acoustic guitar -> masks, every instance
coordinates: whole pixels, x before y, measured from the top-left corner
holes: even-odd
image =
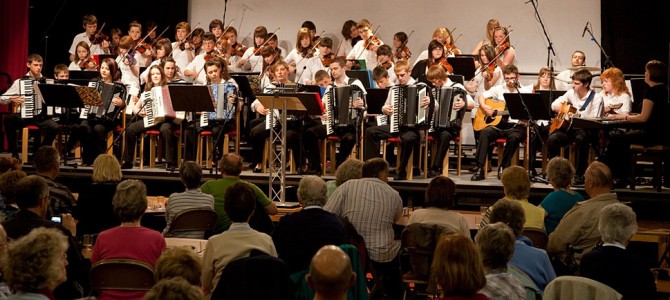
[[[473,129],[476,131],[480,131],[490,126],[495,126],[499,124],[503,117],[509,113],[505,109],[506,105],[505,101],[501,100],[493,99],[485,99],[485,104],[489,106],[494,110],[491,116],[487,116],[484,110],[480,107],[475,114],[475,118],[473,122]]]
[[[554,132],[559,129],[568,130],[572,122],[572,117],[577,115],[577,109],[568,102],[562,104],[562,106],[560,110],[554,118],[551,125],[549,130],[550,134]]]

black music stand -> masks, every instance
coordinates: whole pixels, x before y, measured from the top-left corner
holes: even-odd
[[[64,113],[65,122],[69,124],[69,112],[71,108],[80,108],[85,107],[81,97],[84,93],[80,94],[79,90],[84,89],[88,89],[95,90],[91,93],[86,93],[88,95],[97,96],[97,98],[93,98],[94,104],[102,104],[102,100],[94,88],[69,85],[53,84],[37,84],[37,94],[45,101],[45,107],[60,107]],[[77,163],[71,164],[67,164],[67,151],[62,151],[63,159],[63,165],[66,166],[77,167]],[[69,127],[65,125],[64,132],[66,142],[66,146],[70,136]]]
[[[193,147],[193,154],[197,156],[197,128],[196,123],[200,121],[196,116],[196,112],[210,112],[214,111],[214,108],[210,91],[209,86],[203,85],[168,85],[168,90],[174,111],[183,111],[191,114],[191,118],[194,124],[193,137],[194,144]]]
[[[453,82],[458,83],[462,85],[466,84],[465,83],[464,76],[462,75],[448,75],[448,78]]]
[[[365,89],[367,89],[371,88],[372,79],[371,78],[371,71],[369,70],[363,69],[361,70],[348,70],[346,71],[346,75],[351,78],[354,78],[360,80],[363,85]]]
[[[533,162],[529,161],[531,145],[530,138],[530,131],[531,125],[535,132],[539,135],[539,132],[534,121],[539,120],[551,120],[551,110],[547,108],[539,93],[518,93],[504,93],[503,96],[506,102],[509,112],[510,118],[521,120],[528,120],[529,126],[527,126],[526,141],[527,150],[524,154],[524,158],[528,163],[528,173],[533,167]],[[533,177],[532,180],[548,183],[548,182]]]
[[[248,76],[257,76],[260,74],[257,72],[248,72],[246,73],[232,73],[231,76],[236,82],[243,97],[245,105],[252,102],[252,99],[255,99],[255,95],[251,86]],[[239,118],[243,119],[245,120],[239,120],[239,124],[243,124],[243,128],[239,128],[239,132],[240,136],[236,138],[236,148],[239,149],[239,140],[246,138],[247,129],[251,118],[250,119],[249,115],[251,111],[249,108],[244,114],[244,108],[243,111],[240,111]]]
[[[463,75],[466,80],[472,79],[475,75],[476,68],[475,65],[475,60],[474,56],[470,55],[459,55],[454,57],[448,57],[447,60],[450,65],[452,65],[454,72],[452,73],[459,75]]]
[[[390,89],[386,88],[384,89],[375,88],[371,89],[366,89],[367,95],[366,94],[367,114],[370,115],[383,115],[382,109],[387,99]]]
[[[554,100],[563,95],[567,91],[561,90],[539,90],[535,93],[539,93],[542,101],[547,108],[550,112],[552,111],[551,106]]]
[[[70,80],[81,80],[90,81],[100,76],[99,72],[95,71],[77,70],[70,70],[69,72],[69,76]]]

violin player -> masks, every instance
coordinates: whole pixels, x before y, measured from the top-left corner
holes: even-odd
[[[364,59],[366,64],[367,69],[373,70],[377,65],[377,61],[376,52],[379,47],[385,43],[375,36],[371,29],[372,24],[366,19],[361,19],[356,25],[361,41],[357,42],[353,49],[348,54],[346,58],[348,61],[346,66],[350,68],[352,64],[350,60]]]

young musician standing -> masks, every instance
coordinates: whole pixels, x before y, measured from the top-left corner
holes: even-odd
[[[597,150],[596,153],[600,151],[598,130],[578,129],[570,128],[569,130],[559,129],[550,134],[547,141],[548,158],[550,159],[560,154],[560,148],[566,146],[574,142],[577,148],[575,155],[575,164],[576,174],[574,179],[575,185],[579,184],[583,184],[583,176],[587,166],[587,162],[589,154],[589,146],[593,146]],[[588,70],[583,69],[576,71],[572,77],[572,82],[573,88],[552,102],[551,107],[553,111],[559,113],[564,106],[568,104],[577,109],[577,114],[582,117],[601,117],[603,113],[602,105],[603,101],[601,94],[591,89],[591,83],[593,76]]]
[[[264,46],[261,51],[263,59],[263,71],[260,75],[260,79],[261,89],[263,89],[274,81],[274,75],[272,71],[272,67],[276,62],[280,61],[278,55],[272,47],[268,46]]]
[[[378,66],[381,66],[386,69],[389,76],[390,84],[392,85],[398,83],[394,72],[393,71],[394,66],[392,48],[387,45],[383,45],[378,48],[376,53],[377,55]]]
[[[208,58],[210,59],[214,57],[215,52],[216,40],[214,34],[208,32],[203,34],[202,39],[202,47],[204,50],[204,52],[196,56],[193,60],[183,71],[184,79],[189,80],[195,84],[205,84],[207,78],[205,69],[205,64]]]
[[[33,147],[34,154],[40,146],[52,144],[57,134],[59,127],[57,123],[52,119],[43,114],[46,110],[46,105],[43,105],[43,112],[33,111],[33,117],[25,119],[21,117],[20,113],[9,114],[5,117],[3,122],[7,139],[9,152],[15,157],[18,157],[17,142],[17,131],[28,125],[37,125],[44,135],[44,139],[40,142],[40,133],[35,136]],[[21,89],[21,82],[25,80],[30,80],[30,89],[32,89],[32,84],[36,81],[42,82],[46,79],[42,76],[41,72],[43,65],[43,60],[41,56],[37,54],[30,54],[27,60],[27,67],[29,71],[25,76],[14,81],[10,88],[0,97],[0,104],[5,105],[11,103],[16,107],[23,109],[26,99],[32,97],[34,103],[44,100],[35,94],[29,95],[25,94]]]
[[[411,52],[407,46],[408,40],[408,35],[404,32],[399,32],[394,35],[393,40],[393,58],[395,61],[403,59],[407,60],[411,60]]]
[[[497,59],[497,63],[502,69],[506,66],[514,64],[516,59],[515,49],[512,46],[510,41],[509,32],[506,27],[499,27],[494,30],[493,39],[493,46],[495,47]]]
[[[254,47],[249,47],[242,57],[238,62],[238,67],[244,70],[249,70],[252,72],[261,72],[262,65],[261,60],[262,60],[260,47],[263,45],[268,38],[267,28],[263,26],[257,26],[254,31]]]
[[[480,40],[473,50],[472,53],[474,55],[478,55],[480,52],[481,48],[485,45],[493,45],[493,33],[495,28],[501,27],[501,26],[500,22],[496,19],[491,19],[487,22],[486,33],[486,38]]]
[[[455,50],[454,42],[450,32],[447,28],[443,27],[437,27],[433,33],[432,39],[438,41],[443,47],[443,55],[446,56],[447,44],[451,48],[452,46]],[[420,61],[429,58],[431,54],[429,50],[423,50],[419,55],[414,63],[413,68]],[[448,56],[454,56],[453,52]]]
[[[358,33],[357,24],[354,20],[347,20],[343,25],[341,32],[343,39],[340,44],[336,50],[336,56],[341,57],[345,57],[352,50],[354,45],[361,39]]]
[[[485,179],[485,174],[487,170],[484,170],[485,161],[489,152],[489,148],[498,138],[507,138],[503,154],[497,154],[502,155],[500,166],[498,170],[498,177],[500,177],[502,170],[510,166],[512,158],[519,146],[520,142],[526,140],[526,132],[527,120],[520,120],[510,119],[507,121],[501,121],[497,126],[489,126],[480,131],[477,146],[477,150],[475,155],[477,166],[475,173],[471,178],[472,181],[479,181]],[[479,109],[483,112],[485,116],[492,116],[494,109],[489,105],[485,101],[491,99],[499,101],[505,101],[504,93],[531,93],[532,86],[522,87],[518,84],[519,72],[515,65],[509,65],[503,69],[503,76],[506,84],[502,86],[496,86],[481,94],[478,99],[479,103]]]
[[[135,49],[135,47],[142,47],[145,45],[138,45],[141,39],[142,30],[142,26],[139,22],[135,21],[131,21],[129,25],[128,36],[132,37],[132,46],[127,49]],[[138,66],[146,67],[151,62],[151,58],[153,54],[151,49],[147,49],[143,54],[138,53],[137,58],[136,58],[138,62]]]
[[[186,38],[191,32],[191,25],[187,22],[181,22],[176,25],[175,42],[171,43],[172,51],[171,56],[173,57],[180,69],[185,69],[189,63],[193,60],[195,56],[193,43],[191,41],[193,37]]]
[[[440,64],[446,70],[446,58],[444,58],[444,45],[437,40],[434,40],[429,43],[428,51],[431,55],[427,58],[419,61],[417,61],[412,69],[411,76],[420,82],[428,84],[429,82],[426,77],[429,68],[434,65]]]
[[[285,61],[289,66],[289,78],[298,83],[303,84],[312,80],[310,74],[307,70],[308,61],[313,57],[318,56],[318,53],[315,53],[315,47],[312,41],[308,28],[300,28],[297,33],[296,46],[286,57]]]
[[[367,19],[361,19],[357,24],[358,33],[361,39],[346,56],[347,60],[353,60],[364,59],[366,64],[366,68],[370,70],[377,66],[377,61],[376,52],[379,47],[385,43],[375,36],[371,29],[372,25]]]
[[[139,60],[142,56],[137,52],[129,50],[133,47],[132,37],[128,36],[123,36],[120,41],[118,50],[119,54],[116,59],[116,64],[119,68],[121,79],[124,85],[126,85],[130,94],[134,97],[133,101],[137,100],[136,94],[140,92],[139,71]]]
[[[323,70],[327,71],[330,64],[333,60],[335,56],[332,52],[332,47],[333,41],[328,37],[323,37],[320,41],[318,47],[318,54],[308,60],[306,69],[303,78],[306,78],[304,84],[316,84],[316,80],[315,75],[319,70]]]
[[[69,50],[71,63],[76,59],[76,49],[78,44],[83,41],[87,43],[87,45],[91,46],[91,39],[95,34],[97,30],[97,17],[94,15],[84,15],[82,23],[85,32],[79,34],[74,37],[71,46]],[[93,47],[92,51],[94,55],[95,54],[103,54],[103,51],[98,47]]]
[[[463,114],[459,113],[462,109],[470,110],[474,108],[474,102],[469,94],[465,100],[459,95],[453,99],[451,116],[456,116],[450,123],[450,128],[436,128],[432,134],[436,139],[437,146],[436,153],[433,153],[433,162],[427,177],[430,178],[440,175],[442,172],[442,162],[449,148],[449,144],[455,137],[460,135],[461,126]],[[442,66],[434,65],[429,68],[426,76],[435,88],[450,87],[465,90],[463,84],[452,82],[448,77],[446,71]]]
[[[231,26],[223,33],[223,37],[226,42],[228,46],[224,49],[219,49],[220,51],[225,52],[226,60],[228,66],[229,72],[240,72],[243,70],[238,67],[238,62],[247,50],[247,47],[241,44],[237,40],[238,34],[236,29]]]
[[[169,57],[172,52],[172,46],[170,41],[166,38],[162,38],[155,43],[156,45],[155,50],[156,48],[156,59],[151,62],[150,66],[158,65],[165,61],[165,58]],[[142,84],[146,83],[149,75],[149,67],[140,75],[140,80]]]

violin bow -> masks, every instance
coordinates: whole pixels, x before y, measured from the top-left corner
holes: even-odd
[[[373,33],[368,39],[372,39],[370,38],[375,37],[378,31],[381,27],[381,25],[378,25],[374,32]],[[355,60],[359,60],[361,56],[364,52],[364,51],[368,49],[365,49],[359,53]],[[365,41],[364,42],[365,44]]]
[[[200,27],[200,23],[196,23],[198,24],[185,36],[183,40],[178,42],[177,47],[181,46],[193,33],[196,29]],[[172,51],[168,56],[168,57],[172,57],[174,51]]]
[[[409,41],[410,37],[413,35],[414,31],[413,29],[408,36],[406,41],[402,43],[400,47],[397,50],[396,48],[396,52],[400,51],[401,50],[406,46]]]
[[[265,39],[264,43],[259,46],[260,47],[255,48],[253,53],[252,56],[254,55],[264,47],[269,41],[273,36],[276,36],[276,34],[280,29],[280,27],[279,27],[274,31]],[[253,70],[260,60],[261,62],[262,60],[263,59],[256,61],[256,63],[252,66],[251,70]]]

